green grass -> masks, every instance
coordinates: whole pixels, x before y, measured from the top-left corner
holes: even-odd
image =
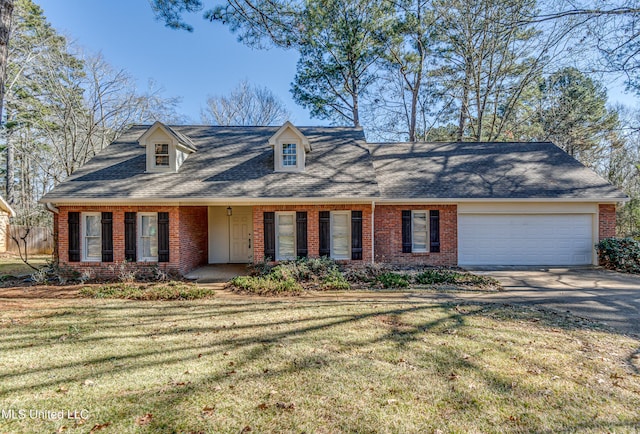
[[[248,426],[254,432],[634,432],[640,424],[640,360],[635,357],[640,341],[612,333],[576,319],[523,308],[471,305],[438,304],[405,298],[402,294],[345,293],[344,297],[280,300],[225,295],[211,300],[165,302],[89,299],[50,301],[31,300],[0,306],[0,409],[88,410],[89,419],[77,427],[75,420],[0,419],[0,432],[54,432],[65,426],[68,432],[87,432],[96,425],[109,424],[103,432],[185,432],[238,433]]]
[[[112,298],[136,300],[191,300],[214,297],[215,292],[213,289],[202,287],[195,284],[177,281],[170,281],[159,283],[114,283],[102,285],[89,286],[85,287],[80,290],[80,295],[93,298]]]
[[[19,256],[7,255],[0,257],[0,276],[14,276],[29,275],[35,271],[22,261]],[[51,255],[30,255],[28,259],[30,264],[37,268],[46,265],[51,259]]]

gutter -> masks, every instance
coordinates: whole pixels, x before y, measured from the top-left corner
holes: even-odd
[[[59,214],[59,209],[54,206],[51,202],[45,202],[44,204],[47,210],[53,213],[58,214]]]
[[[317,198],[250,198],[246,197],[208,198],[203,197],[191,198],[78,198],[65,197],[54,199],[58,205],[128,205],[133,204],[144,205],[187,206],[201,205],[216,206],[269,205],[302,204],[325,204],[329,203],[342,204],[369,204],[373,200],[384,205],[435,204],[445,204],[501,202],[542,203],[540,202],[589,203],[612,204],[629,201],[629,197],[611,198],[483,198],[478,199],[460,198],[377,198],[350,197],[334,198],[329,197]],[[39,203],[46,203],[49,201],[40,199]]]

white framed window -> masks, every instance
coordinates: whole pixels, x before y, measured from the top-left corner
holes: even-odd
[[[100,261],[102,260],[102,244],[101,237],[102,235],[101,212],[92,212],[90,213],[82,213],[81,216],[82,221],[81,228],[82,252],[82,260],[87,262]]]
[[[291,260],[296,258],[296,212],[276,212],[276,260]]]
[[[154,163],[156,167],[163,168],[170,168],[169,151],[169,143],[155,143],[154,146]]]
[[[429,212],[424,210],[412,211],[412,252],[420,253],[429,251]]]
[[[154,262],[158,261],[158,222],[157,213],[138,213],[138,261],[143,262]]]
[[[297,167],[297,145],[294,143],[284,143],[282,146],[282,167]]]
[[[351,211],[332,211],[330,214],[330,231],[331,235],[330,256],[334,259],[351,259]]]

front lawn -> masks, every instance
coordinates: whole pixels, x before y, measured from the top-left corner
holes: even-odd
[[[165,302],[116,300],[8,300],[0,304],[0,407],[4,412],[0,422],[0,432],[120,432],[503,432],[633,432],[640,424],[639,341],[600,329],[575,318],[523,308],[470,305],[434,304],[411,295],[358,293],[350,292],[343,297],[284,299],[257,298],[228,294],[209,300]],[[29,417],[29,410],[68,411],[79,419],[51,420],[46,416]]]

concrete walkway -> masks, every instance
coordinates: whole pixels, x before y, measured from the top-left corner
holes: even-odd
[[[640,276],[626,274],[595,268],[580,268],[574,269],[559,268],[549,269],[474,271],[475,273],[489,275],[499,279],[505,290],[497,293],[469,294],[458,294],[457,297],[477,301],[538,306],[562,312],[568,312],[575,315],[604,323],[625,333],[640,336]]]
[[[185,275],[186,279],[197,281],[197,283],[224,283],[237,276],[247,274],[247,264],[211,264],[196,269]]]

